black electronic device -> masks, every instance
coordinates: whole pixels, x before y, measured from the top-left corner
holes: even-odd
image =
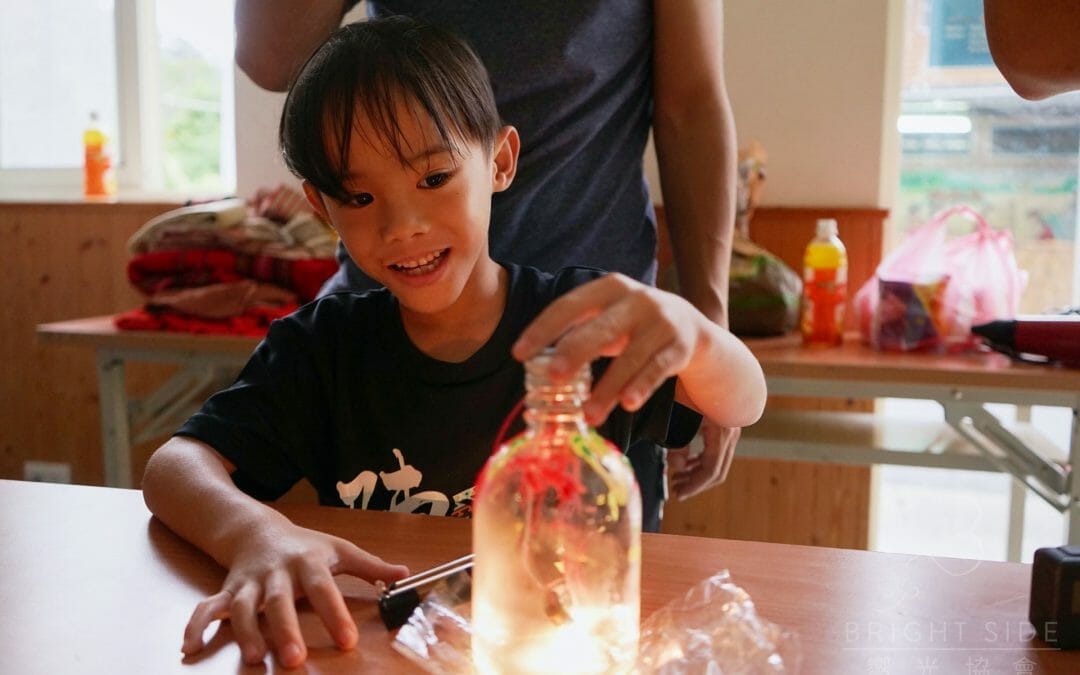
[[[421,601],[421,591],[426,590],[436,582],[459,573],[471,574],[473,555],[469,554],[460,558],[385,585],[381,582],[376,582],[376,588],[379,594],[378,604],[380,616],[389,631],[405,623]]]
[[[1073,545],[1053,548],[1041,548],[1035,551],[1032,569],[1032,578],[1029,611],[1029,619],[1039,637],[1050,646],[1066,649],[1080,648],[1080,546]]]

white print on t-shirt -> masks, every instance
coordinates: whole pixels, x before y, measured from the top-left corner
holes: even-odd
[[[414,467],[406,464],[402,452],[395,447],[392,451],[398,461],[399,469],[392,472],[381,471],[378,475],[386,489],[392,492],[389,511],[411,513],[425,506],[430,506],[429,514],[441,516],[449,512],[450,502],[444,494],[433,490],[425,490],[414,495],[410,492],[422,483],[422,473]],[[347,483],[339,481],[337,485],[338,495],[349,508],[355,508],[356,498],[361,497],[361,508],[366,509],[376,486],[376,477],[373,472],[366,470]]]
[[[363,495],[363,499],[361,505],[361,509],[367,509],[368,503],[377,481],[377,477],[373,472],[365,470],[359,474],[352,480],[347,483],[340,481],[337,482],[337,489],[340,499],[350,508],[355,508],[354,504],[358,496]]]

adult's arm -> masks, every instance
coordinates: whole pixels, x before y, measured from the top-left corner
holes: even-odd
[[[654,63],[654,134],[665,210],[682,295],[713,321],[726,327],[729,267],[736,208],[737,139],[723,72],[723,9],[721,0],[656,0],[654,7],[655,26]]]
[[[236,0],[234,17],[236,36],[235,58],[238,66],[260,87],[273,91],[286,91],[293,77],[307,59],[339,25],[344,15],[357,0]]]
[[[734,121],[726,89],[723,68],[723,6],[721,0],[655,1],[654,6],[655,27],[654,62],[654,133],[667,222],[682,295],[715,323],[727,327],[729,269],[736,210],[737,144]],[[670,488],[673,495],[683,500],[725,480],[740,433],[738,428],[725,427],[708,418],[702,423],[703,452],[692,456],[687,448],[669,451]]]
[[[1080,88],[1080,3],[1076,0],[984,0],[984,16],[988,43],[993,60],[1013,90],[1025,99],[1037,100]]]

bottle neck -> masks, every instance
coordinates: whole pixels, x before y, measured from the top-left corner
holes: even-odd
[[[587,433],[587,428],[582,407],[590,394],[591,374],[587,365],[570,380],[562,383],[554,383],[549,379],[547,369],[551,354],[545,352],[526,363],[526,392],[524,417],[531,435],[545,437],[558,437]]]
[[[523,416],[531,434],[539,436],[562,436],[585,432],[587,428],[582,407],[585,400],[575,388],[570,386],[551,386],[528,392],[526,396],[525,409]]]

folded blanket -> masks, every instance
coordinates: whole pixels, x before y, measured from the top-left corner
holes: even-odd
[[[170,250],[225,248],[251,254],[266,254],[297,258],[334,257],[337,240],[335,233],[308,208],[302,208],[293,203],[298,198],[301,203],[304,198],[284,191],[251,214],[243,200],[234,198],[188,206],[166,212],[145,223],[128,241],[129,252],[134,255]],[[285,200],[288,208],[279,203]]]
[[[253,307],[240,315],[218,320],[197,318],[173,310],[153,311],[143,308],[136,309],[114,316],[114,323],[119,330],[133,330],[161,331],[227,335],[231,334],[258,337],[264,336],[272,321],[295,311],[297,305],[289,305],[278,308],[264,307]]]
[[[302,193],[282,185],[268,190],[260,190],[250,205],[241,199],[228,199],[198,204],[166,212],[144,224],[127,242],[132,256],[126,269],[130,283],[148,297],[144,307],[116,316],[115,323],[119,328],[131,330],[160,330],[201,333],[263,335],[272,320],[295,310],[299,303],[313,300],[325,281],[337,270],[335,233],[312,211]]]
[[[128,241],[128,250],[133,254],[143,253],[152,250],[160,250],[159,239],[171,236],[178,232],[194,233],[198,236],[213,237],[216,230],[241,223],[247,215],[247,208],[243,199],[232,198],[217,201],[202,203],[171,210],[152,219],[139,228]]]
[[[292,260],[270,255],[250,255],[238,254],[237,259],[237,268],[244,276],[261,281],[272,283],[296,292],[301,302],[308,302],[314,299],[323,285],[338,269],[338,264],[335,258],[317,258]]]
[[[218,320],[241,315],[253,308],[278,308],[297,305],[296,294],[271,284],[260,283],[249,279],[240,281],[216,284],[194,288],[183,288],[166,290],[152,295],[145,304],[145,308],[150,311],[172,310],[197,318]]]
[[[222,249],[189,249],[153,252],[135,256],[129,260],[127,268],[128,278],[133,285],[147,295],[152,295],[169,289],[198,287],[218,283],[240,281],[246,277],[237,270],[237,253]]]
[[[189,249],[152,252],[135,256],[129,260],[127,271],[129,281],[146,295],[153,295],[170,289],[199,287],[248,279],[274,284],[295,292],[302,303],[314,299],[322,285],[337,269],[337,262],[333,258],[287,259],[273,256],[240,254],[227,249]]]

